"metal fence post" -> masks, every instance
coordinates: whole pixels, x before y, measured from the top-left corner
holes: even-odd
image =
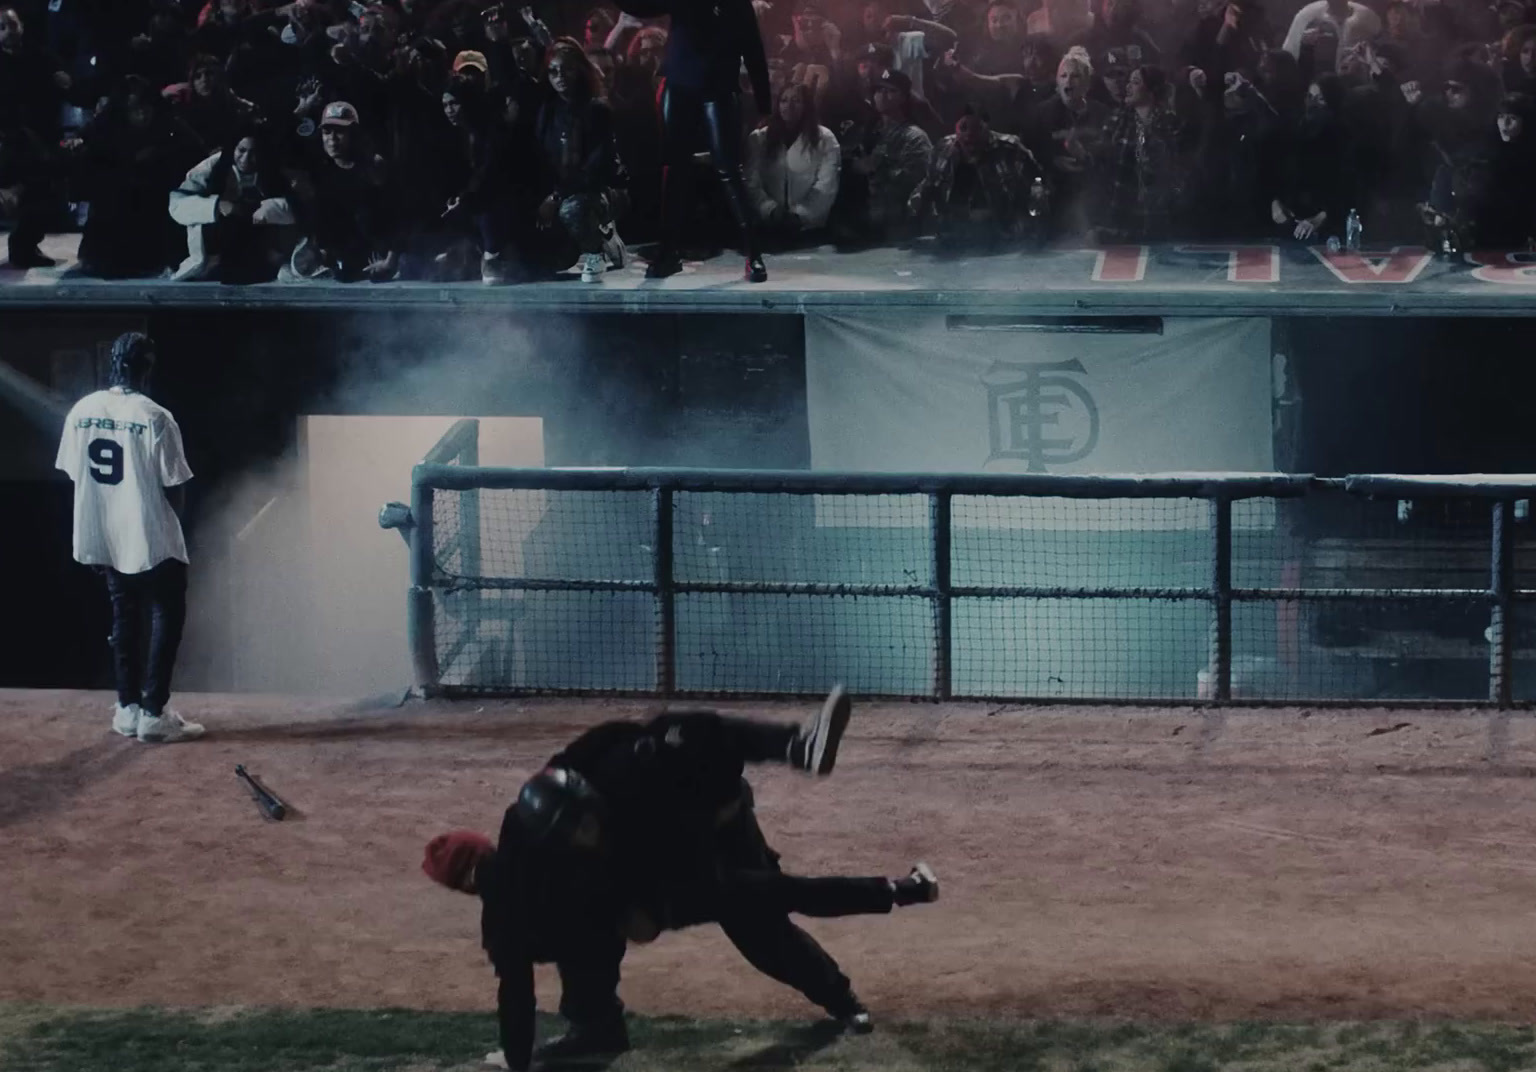
[[[461,571],[465,576],[480,576],[481,557],[480,489],[472,488],[461,493],[461,535],[463,551],[463,567]],[[478,421],[475,422],[461,449],[458,464],[467,467],[479,467],[478,434]]]
[[[416,680],[424,695],[434,695],[440,684],[440,671],[437,660],[433,596],[431,587],[435,562],[434,539],[434,489],[413,478],[411,500],[412,525],[410,540],[410,590],[408,595],[407,628]]]
[[[673,491],[668,487],[659,485],[653,490],[654,538],[654,581],[657,604],[657,627],[655,648],[657,692],[665,697],[673,695],[676,688],[674,562],[673,544],[674,508]]]
[[[1512,620],[1514,569],[1511,531],[1510,502],[1499,500],[1492,503],[1492,526],[1490,594],[1492,598],[1489,634],[1489,700],[1500,707],[1510,706],[1513,700],[1512,655],[1514,624]]]
[[[951,494],[945,490],[931,493],[929,503],[932,562],[931,576],[933,589],[932,604],[934,628],[934,666],[933,687],[935,699],[948,700],[952,695],[952,662],[951,529]]]
[[[1211,501],[1211,526],[1213,541],[1213,553],[1211,591],[1213,610],[1209,650],[1208,671],[1211,675],[1211,698],[1218,702],[1225,702],[1231,699],[1232,601],[1231,560],[1232,556],[1232,500],[1218,493]]]

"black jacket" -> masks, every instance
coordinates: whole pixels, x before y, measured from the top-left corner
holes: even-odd
[[[600,724],[580,736],[547,764],[577,771],[602,795],[606,805],[604,852],[557,852],[529,845],[513,808],[505,814],[496,853],[477,868],[477,887],[483,902],[482,943],[499,977],[498,1012],[503,1049],[511,1069],[526,1068],[532,1046],[535,1005],[532,964],[623,958],[626,910],[635,905],[657,914],[661,886],[713,848],[713,837],[725,817],[751,807],[744,793],[743,762],[700,745],[669,746],[665,733],[668,723],[661,719],[646,723],[618,721]]]
[[[531,1059],[536,1005],[533,964],[571,960],[622,958],[625,941],[608,859],[594,854],[568,854],[557,862],[528,843],[514,808],[507,809],[495,853],[481,862],[476,871],[476,887],[482,902],[482,945],[498,976],[498,1021],[503,1052],[512,1071],[526,1069]]]
[[[669,86],[693,90],[715,99],[737,93],[740,67],[745,61],[759,114],[771,115],[773,103],[764,46],[751,0],[623,0],[619,7],[640,18],[671,16],[664,71]]]
[[[50,140],[57,136],[59,108],[66,95],[54,82],[55,73],[65,68],[62,61],[48,51],[24,41],[16,53],[0,52],[0,125],[8,129],[26,127],[43,140]]]
[[[617,152],[612,111],[605,102],[598,100],[567,102],[551,94],[540,107],[535,123],[535,137],[539,146],[544,188],[562,198],[577,194],[601,194],[610,189],[627,185],[622,179],[623,170]]]

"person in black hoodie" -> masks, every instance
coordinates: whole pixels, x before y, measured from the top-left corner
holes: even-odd
[[[1343,236],[1347,213],[1354,204],[1354,186],[1346,154],[1347,142],[1342,117],[1344,87],[1337,75],[1324,74],[1315,79],[1308,89],[1303,119],[1272,190],[1271,218],[1284,235],[1306,243],[1322,242],[1327,235]]]
[[[255,104],[238,96],[229,86],[223,64],[216,56],[201,54],[193,57],[189,65],[187,82],[166,87],[164,94],[174,104],[177,114],[197,138],[200,152],[207,155],[228,146],[232,139],[262,118]]]
[[[493,112],[494,101],[477,80],[456,74],[440,97],[446,124],[436,175],[445,186],[446,199],[442,211],[417,214],[418,243],[424,239],[430,249],[441,243],[444,222],[449,236],[470,237],[481,250],[480,277],[487,285],[507,282],[510,267],[504,257],[516,234],[510,174],[514,157],[505,127]],[[455,268],[444,273],[448,279],[463,274]],[[402,211],[409,209],[402,200]]]
[[[533,1059],[549,1062],[618,1054],[630,1047],[617,988],[626,941],[649,942],[663,931],[717,921],[754,967],[802,991],[854,1031],[868,1031],[870,1019],[832,958],[788,917],[789,912],[827,917],[886,913],[897,906],[934,902],[938,881],[924,864],[902,878],[805,878],[783,874],[757,823],[743,769],[746,763],[781,762],[811,774],[830,774],[851,707],[839,688],[805,727],[729,717],[702,710],[665,713],[649,722],[606,722],[583,734],[524,786],[504,820],[498,845],[468,831],[441,835],[428,845],[423,868],[436,882],[482,897],[482,943],[500,979],[497,1003],[505,1066],[525,1070]],[[557,963],[562,985],[561,1013],[571,1022],[570,1032],[533,1053],[533,963]]]
[[[689,200],[686,179],[699,129],[704,128],[715,167],[725,189],[727,203],[741,235],[746,262],[745,277],[750,282],[766,282],[767,272],[759,251],[749,209],[742,166],[742,130],[738,94],[740,68],[745,62],[758,112],[771,115],[773,101],[764,46],[751,0],[623,0],[622,9],[639,18],[671,16],[660,105],[665,157],[663,176],[663,234],[659,251],[646,269],[649,278],[663,278],[681,271],[677,232]]]
[[[173,113],[163,97],[141,78],[130,75],[110,102],[67,147],[80,165],[82,188],[91,207],[79,248],[79,261],[68,274],[116,278],[155,277],[181,258],[179,233],[166,212],[167,196],[201,154],[196,137]]]
[[[26,127],[36,137],[46,143],[56,138],[59,132],[59,111],[73,82],[63,61],[27,38],[24,25],[16,7],[0,3],[0,128]]]
[[[295,249],[286,273],[278,274],[283,282],[330,277],[347,283],[364,279],[379,283],[393,279],[399,271],[398,202],[384,158],[368,152],[359,136],[359,115],[349,102],[335,101],[325,107],[320,122],[321,155],[308,171],[306,196],[299,198],[297,215],[304,237]]]
[[[551,93],[539,110],[535,127],[545,195],[536,213],[540,228],[559,227],[578,250],[582,282],[597,283],[607,267],[623,268],[626,260],[625,249],[614,222],[624,186],[623,169],[617,153],[612,112],[600,96],[600,77],[579,43],[572,38],[560,38],[552,46],[546,70]]]
[[[1521,93],[1504,96],[1498,108],[1495,136],[1491,138],[1483,154],[1471,198],[1472,227],[1476,242],[1482,249],[1528,250],[1536,240],[1536,203],[1531,196],[1536,184],[1536,133],[1531,129],[1536,116],[1536,102]]]

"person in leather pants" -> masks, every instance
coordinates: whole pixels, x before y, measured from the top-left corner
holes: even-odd
[[[770,114],[772,101],[765,50],[751,0],[622,0],[620,7],[635,17],[671,16],[660,103],[664,153],[662,238],[659,251],[647,267],[648,278],[665,278],[682,270],[678,249],[678,230],[689,200],[688,180],[691,152],[702,125],[716,170],[723,184],[729,209],[739,228],[746,262],[745,277],[749,282],[764,282],[767,276],[750,217],[742,169],[739,100],[739,72],[744,61],[759,113]]]

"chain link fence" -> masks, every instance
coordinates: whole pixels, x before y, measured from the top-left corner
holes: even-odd
[[[1536,698],[1536,540],[1525,521],[1536,478],[1358,476],[1332,480],[1281,474],[1095,477],[664,470],[488,469],[474,465],[473,422],[462,422],[413,474],[413,502],[388,506],[380,523],[403,530],[411,547],[410,633],[419,686],[428,694],[596,693],[743,697],[820,693],[837,680],[865,696],[1131,702],[1422,702],[1510,704]]]

